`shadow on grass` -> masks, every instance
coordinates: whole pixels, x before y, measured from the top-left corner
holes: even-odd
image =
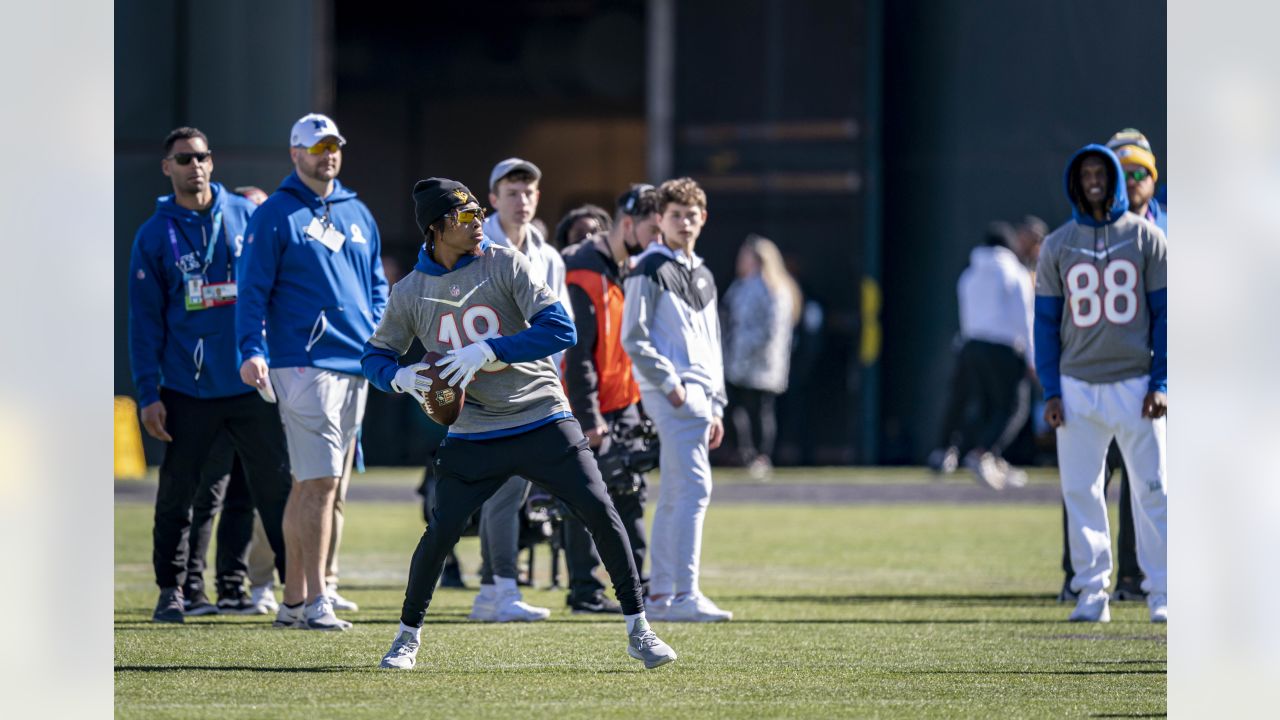
[[[212,672],[250,672],[273,673],[323,673],[348,672],[369,669],[364,666],[279,667],[243,666],[209,666],[187,665],[153,666],[118,665],[114,667],[115,672],[130,672],[161,673],[199,671]]]
[[[1144,670],[1116,669],[1114,670],[973,670],[931,670],[909,671],[894,671],[894,674],[917,675],[1045,675],[1049,676],[1066,675],[1082,675],[1086,676],[1101,675],[1168,675],[1166,670]]]
[[[723,596],[726,600],[730,599],[746,601],[781,603],[842,604],[916,603],[921,604],[1021,604],[1032,602],[1043,604],[1056,604],[1056,596],[1044,593],[957,594],[877,594],[831,595],[795,594],[779,595],[753,595]]]

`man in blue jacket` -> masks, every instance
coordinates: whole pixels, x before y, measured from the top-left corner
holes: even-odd
[[[290,154],[295,170],[258,209],[249,225],[240,266],[243,275],[236,315],[236,332],[242,357],[241,380],[278,400],[295,484],[283,519],[289,553],[284,601],[277,615],[276,626],[342,631],[351,625],[337,618],[324,582],[336,496],[365,406],[368,385],[361,373],[360,358],[364,343],[372,335],[386,304],[388,290],[380,259],[381,244],[377,226],[368,208],[337,180],[345,141],[331,118],[311,113],[298,120],[292,128]]]
[[[161,622],[183,622],[183,586],[187,581],[188,536],[192,517],[192,500],[216,437],[227,432],[243,462],[249,484],[281,573],[285,573],[282,517],[290,486],[285,440],[276,410],[242,385],[236,373],[241,361],[235,340],[236,264],[254,205],[210,181],[214,163],[206,136],[196,128],[180,127],[166,137],[161,169],[170,178],[174,193],[157,199],[156,213],[139,228],[132,251],[129,282],[131,363],[145,430],[167,444],[160,470],[153,536],[153,562],[160,597],[152,619]]]

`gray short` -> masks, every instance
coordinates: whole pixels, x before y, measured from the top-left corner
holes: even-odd
[[[289,457],[294,478],[301,481],[324,477],[341,477],[344,471],[346,455],[364,415],[368,384],[363,377],[312,367],[271,368],[270,379],[276,393],[287,440]]]

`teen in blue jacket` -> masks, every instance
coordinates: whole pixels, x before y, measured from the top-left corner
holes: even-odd
[[[284,570],[283,513],[290,486],[285,441],[277,411],[238,381],[239,354],[235,341],[236,261],[254,205],[210,181],[213,163],[206,136],[196,128],[176,128],[166,139],[162,170],[170,179],[175,193],[158,199],[156,213],[138,231],[132,251],[129,278],[131,362],[145,430],[168,445],[160,469],[155,515],[153,563],[160,596],[153,618],[161,622],[182,622],[192,501],[216,437],[228,433],[240,457],[281,574]]]

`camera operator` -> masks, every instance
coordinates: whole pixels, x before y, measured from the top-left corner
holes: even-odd
[[[640,470],[656,467],[656,435],[646,427],[638,406],[641,394],[632,373],[630,360],[621,343],[623,303],[622,274],[629,258],[641,253],[658,235],[657,191],[651,185],[634,185],[618,199],[613,226],[607,234],[591,236],[563,250],[567,274],[566,281],[579,342],[565,353],[563,380],[574,415],[578,419],[597,458],[607,488],[628,533],[637,569],[648,592],[642,568],[645,554],[644,514],[645,484]],[[575,613],[620,613],[619,603],[604,597],[604,586],[593,573],[600,561],[589,535],[580,521],[569,514],[564,525],[564,546],[571,588],[566,602]]]

